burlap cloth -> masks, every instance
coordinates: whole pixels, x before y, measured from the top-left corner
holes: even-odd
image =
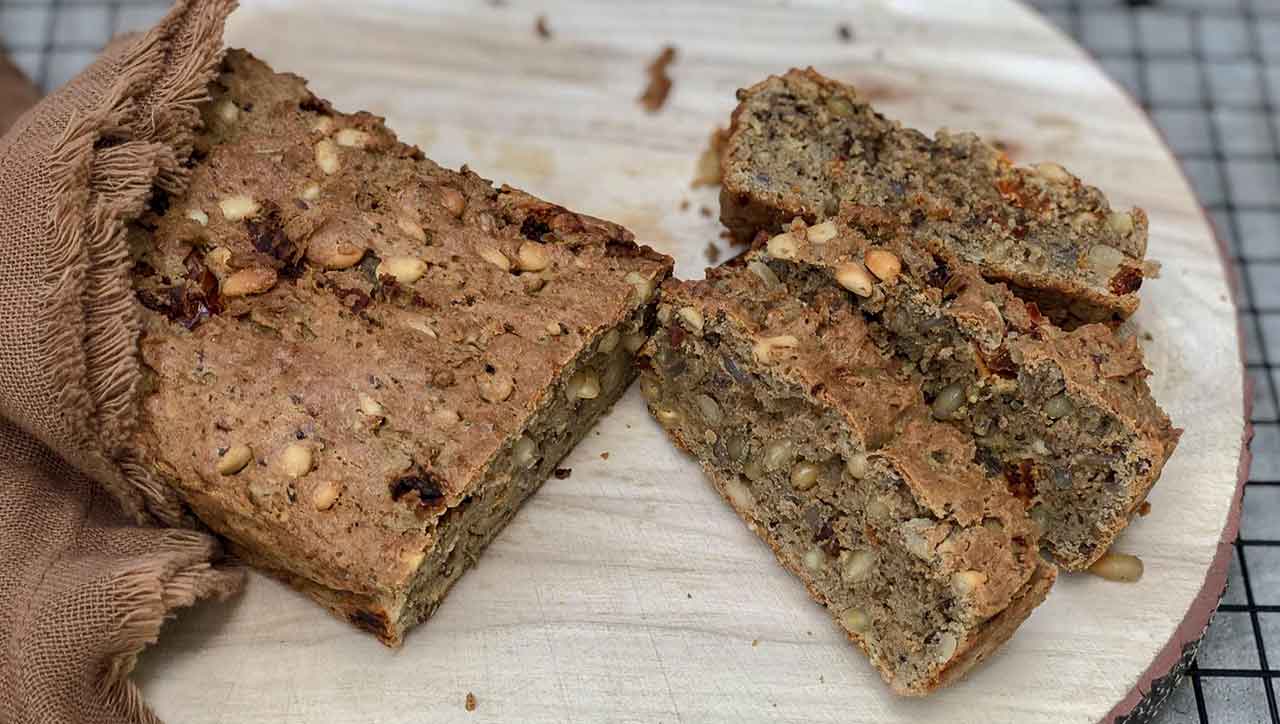
[[[175,499],[134,462],[129,443],[137,415],[139,321],[128,278],[128,257],[121,228],[141,211],[155,186],[174,193],[183,190],[197,110],[220,54],[223,22],[235,4],[230,0],[183,0],[150,32],[110,46],[90,68],[16,120],[0,142],[0,645],[0,723],[157,722],[128,677],[140,650],[155,641],[166,615],[203,597],[228,595],[239,587],[240,571],[221,562],[220,544],[207,534],[180,528],[183,515]],[[35,98],[6,61],[0,65],[0,125],[24,99]]]

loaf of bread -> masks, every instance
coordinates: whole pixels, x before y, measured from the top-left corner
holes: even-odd
[[[1043,163],[1031,168],[1015,167],[1000,151],[971,134],[940,131],[933,139],[881,116],[846,85],[830,80],[809,68],[775,76],[740,92],[722,159],[721,217],[736,237],[746,242],[762,231],[771,236],[797,216],[813,224],[836,216],[844,203],[881,209],[911,229],[920,243],[941,256],[975,263],[986,278],[1008,284],[1017,294],[1036,302],[1042,313],[1061,326],[1126,318],[1139,306],[1137,292],[1150,265],[1145,260],[1148,220],[1141,209],[1113,210],[1100,190],[1082,183],[1058,164]]]
[[[1084,570],[1103,554],[1140,507],[1176,445],[1179,433],[1151,396],[1144,378],[1149,374],[1135,338],[1121,336],[1103,324],[1089,324],[1065,332],[1041,316],[1035,304],[1022,301],[1002,284],[987,283],[974,265],[955,259],[945,263],[913,242],[913,235],[884,211],[846,206],[840,217],[810,227],[797,220],[747,257],[762,265],[795,298],[808,299],[836,289],[852,314],[863,319],[878,347],[908,369],[923,391],[933,418],[959,428],[976,443],[980,459],[994,477],[1003,478],[1043,529],[1042,539],[1063,567]]]
[[[1057,570],[1040,558],[1038,532],[1018,499],[980,465],[972,440],[954,426],[933,420],[910,368],[880,348],[873,330],[837,287],[815,288],[804,302],[789,292],[766,264],[758,262],[709,270],[706,281],[664,283],[658,313],[660,328],[642,351],[641,386],[653,415],[675,443],[697,459],[722,496],[870,658],[896,693],[919,696],[954,680],[997,648],[1045,597]]]
[[[180,492],[195,517],[230,541],[239,556],[287,580],[344,618],[393,645],[435,610],[452,584],[634,378],[632,358],[648,336],[655,291],[673,267],[670,259],[636,243],[627,230],[488,182],[466,169],[449,172],[401,142],[372,114],[341,114],[309,92],[301,78],[275,73],[245,52],[230,51],[202,111],[205,127],[194,145],[189,189],[180,197],[158,194],[150,210],[130,231],[135,290],[144,312],[142,423],[136,435],[143,465]]]

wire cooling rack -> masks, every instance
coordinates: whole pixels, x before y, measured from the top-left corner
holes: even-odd
[[[1184,679],[1176,687],[1154,721],[1163,724],[1280,724],[1273,662],[1280,661],[1280,399],[1280,142],[1280,0],[1028,0],[1045,16],[1091,51],[1109,73],[1138,99],[1167,137],[1228,248],[1238,283],[1238,302],[1246,339],[1247,367],[1254,383],[1252,473],[1247,485],[1241,533],[1230,569],[1228,593]],[[56,88],[84,67],[113,34],[144,28],[159,18],[171,4],[166,0],[0,0],[0,40],[20,67],[44,89]]]

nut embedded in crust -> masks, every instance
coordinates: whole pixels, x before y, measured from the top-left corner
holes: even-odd
[[[317,166],[327,175],[332,175],[341,170],[341,163],[338,148],[332,140],[324,139],[315,144],[315,158]]]
[[[260,211],[260,206],[256,200],[249,196],[241,194],[230,196],[219,201],[219,207],[224,218],[228,221],[238,221],[255,216]]]
[[[321,233],[313,236],[307,248],[306,255],[307,261],[328,270],[340,270],[352,267],[362,259],[367,249],[363,246],[325,233]]]
[[[869,297],[873,291],[874,285],[871,276],[862,264],[855,262],[849,262],[838,265],[835,269],[835,278],[840,285],[847,290],[861,297]]]
[[[510,375],[500,371],[495,371],[490,374],[482,374],[475,377],[481,398],[490,403],[495,403],[504,401],[510,397],[514,390],[514,380]]]
[[[345,147],[362,149],[368,144],[372,137],[366,132],[355,129],[346,128],[337,132],[334,137],[335,142],[340,146]]]
[[[251,267],[234,272],[222,283],[221,292],[224,297],[236,297],[260,294],[272,289],[276,283],[278,276],[275,270],[264,267]]]
[[[799,341],[794,335],[781,335],[758,340],[753,346],[753,354],[758,361],[766,365],[773,361],[775,349],[782,349],[793,348],[799,346]]]
[[[312,470],[314,462],[312,449],[307,445],[292,443],[285,447],[281,454],[279,463],[281,471],[287,476],[295,479],[303,477]]]
[[[411,284],[424,276],[428,268],[427,263],[421,259],[409,256],[393,256],[385,259],[377,266],[377,276],[392,276],[399,284]]]
[[[790,232],[784,232],[769,239],[766,245],[766,249],[771,256],[778,259],[787,260],[793,260],[798,256],[799,250],[796,237]]]
[[[901,271],[901,263],[898,257],[892,252],[882,249],[870,249],[865,256],[866,268],[879,279],[888,284],[895,282]]]
[[[518,267],[524,272],[537,272],[546,269],[550,262],[550,257],[543,245],[537,242],[527,241],[519,247],[517,258]]]
[[[511,266],[510,260],[500,251],[491,247],[482,247],[477,250],[477,254],[486,261],[504,271],[511,271]]]
[[[236,443],[225,450],[216,464],[215,471],[224,476],[235,475],[245,468],[252,459],[253,455],[252,450],[247,444]]]
[[[317,488],[313,496],[313,505],[317,511],[326,511],[333,507],[341,493],[342,488],[338,483],[330,481],[322,484]]]

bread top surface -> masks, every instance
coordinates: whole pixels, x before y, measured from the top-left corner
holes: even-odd
[[[982,572],[989,582],[969,610],[976,620],[1004,608],[1040,562],[1037,531],[1025,513],[1023,503],[1010,494],[1003,481],[989,477],[977,462],[973,441],[953,427],[931,419],[918,387],[897,363],[881,353],[870,338],[864,320],[832,295],[799,302],[749,269],[729,266],[709,270],[705,282],[668,281],[662,288],[662,304],[672,307],[671,325],[688,326],[688,315],[679,311],[692,306],[701,316],[703,333],[739,336],[761,371],[789,383],[795,391],[841,417],[855,438],[853,448],[865,448],[873,465],[884,465],[905,484],[927,517],[910,520],[898,531],[908,549],[925,550],[940,576],[967,569]],[[676,334],[698,334],[694,328]]]
[[[792,215],[814,220],[835,216],[845,204],[886,209],[925,246],[936,245],[956,250],[984,266],[984,272],[1015,284],[1042,289],[1106,309],[1123,318],[1135,310],[1144,273],[1148,221],[1142,209],[1113,210],[1103,194],[1052,162],[1030,167],[1015,167],[1004,153],[970,133],[939,131],[934,139],[878,114],[851,86],[829,79],[810,68],[773,76],[741,92],[722,159],[725,199],[739,199],[772,207],[788,221]]]
[[[368,113],[342,114],[311,94],[298,76],[279,74],[243,51],[229,51],[202,113],[206,126],[196,140],[188,192],[162,201],[131,230],[134,286],[143,308],[143,419],[138,441],[153,465],[200,510],[217,512],[223,531],[295,561],[298,571],[336,588],[367,592],[393,590],[413,573],[440,517],[475,493],[493,458],[511,445],[552,388],[591,350],[592,340],[629,317],[671,270],[671,259],[636,244],[628,230],[490,183],[469,171],[444,170],[398,139]],[[218,473],[221,456],[235,445],[249,445],[253,459],[236,475]],[[288,473],[290,445],[311,452],[310,470],[297,478]]]

